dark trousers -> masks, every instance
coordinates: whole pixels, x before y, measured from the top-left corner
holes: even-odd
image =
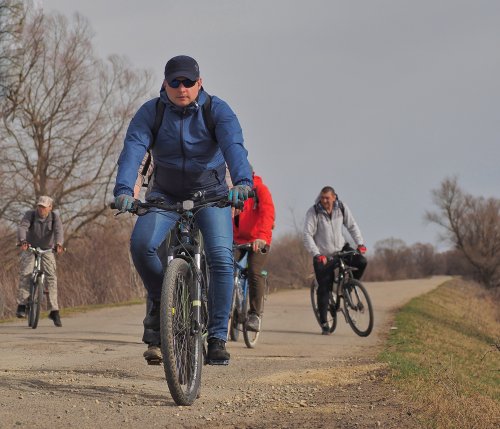
[[[334,279],[334,273],[335,261],[330,261],[325,265],[313,261],[316,278],[318,285],[317,295],[318,309],[321,323],[326,323],[327,321],[329,297],[329,292],[332,287]],[[360,254],[355,254],[346,259],[346,263],[350,266],[358,269],[353,271],[353,277],[359,280],[363,274],[367,264],[366,258]],[[352,247],[347,243],[342,250],[345,251],[352,250]]]
[[[249,294],[249,313],[255,313],[260,316],[262,311],[262,306],[265,290],[265,281],[264,277],[261,273],[264,267],[269,250],[266,245],[266,253],[248,251],[248,272]],[[239,261],[244,255],[246,251],[235,250],[234,254],[235,260]]]

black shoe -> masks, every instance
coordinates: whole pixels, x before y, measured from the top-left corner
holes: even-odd
[[[160,365],[162,362],[162,355],[160,347],[157,345],[149,344],[147,349],[143,354],[143,356],[149,365]]]
[[[146,329],[152,329],[158,331],[160,330],[160,301],[152,301],[151,306],[143,322],[143,324]]]
[[[16,312],[16,317],[21,318],[25,318],[26,316],[26,305],[18,305]]]
[[[217,338],[209,338],[208,341],[208,349],[206,359],[206,364],[213,365],[229,365],[230,354],[226,351],[225,346],[225,341]]]
[[[60,317],[58,309],[50,312],[48,317],[53,321],[55,326],[58,327],[62,327],[62,323]]]
[[[329,335],[331,334],[328,323],[322,323],[321,325],[322,331],[322,335]]]

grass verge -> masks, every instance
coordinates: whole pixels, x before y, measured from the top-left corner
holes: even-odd
[[[392,381],[398,385],[410,402],[422,427],[431,428],[487,428],[500,427],[500,312],[498,302],[478,285],[455,279],[445,283],[432,292],[414,299],[398,313],[387,346],[378,358],[389,364]]]

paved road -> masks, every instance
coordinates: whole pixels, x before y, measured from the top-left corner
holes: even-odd
[[[318,399],[322,386],[345,385],[362,370],[360,365],[375,356],[389,330],[392,312],[413,297],[431,290],[449,278],[435,277],[431,279],[367,284],[375,309],[375,325],[373,333],[368,338],[360,338],[341,320],[334,336],[322,336],[312,313],[307,289],[277,292],[268,298],[262,334],[256,349],[247,349],[242,341],[227,343],[233,359],[228,367],[204,367],[202,397],[191,407],[178,407],[173,403],[164,380],[162,367],[146,366],[142,358],[145,346],[140,342],[144,309],[142,305],[97,310],[63,318],[63,328],[55,328],[47,317],[41,320],[36,330],[29,329],[25,320],[0,324],[0,428],[21,427],[135,427],[139,425],[153,427],[275,427],[324,427],[310,416],[322,415],[326,422],[333,412]],[[366,371],[376,369],[376,364],[368,363]]]

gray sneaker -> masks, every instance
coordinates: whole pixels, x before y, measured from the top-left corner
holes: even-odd
[[[322,335],[329,335],[331,334],[330,329],[328,323],[322,323],[321,325],[322,331]]]
[[[162,362],[162,355],[161,350],[159,346],[150,344],[149,346],[148,344],[148,348],[143,354],[143,356],[149,365],[160,365]]]
[[[255,313],[250,313],[247,320],[246,324],[246,328],[248,331],[259,332],[260,332],[261,322],[261,320],[259,316]]]

